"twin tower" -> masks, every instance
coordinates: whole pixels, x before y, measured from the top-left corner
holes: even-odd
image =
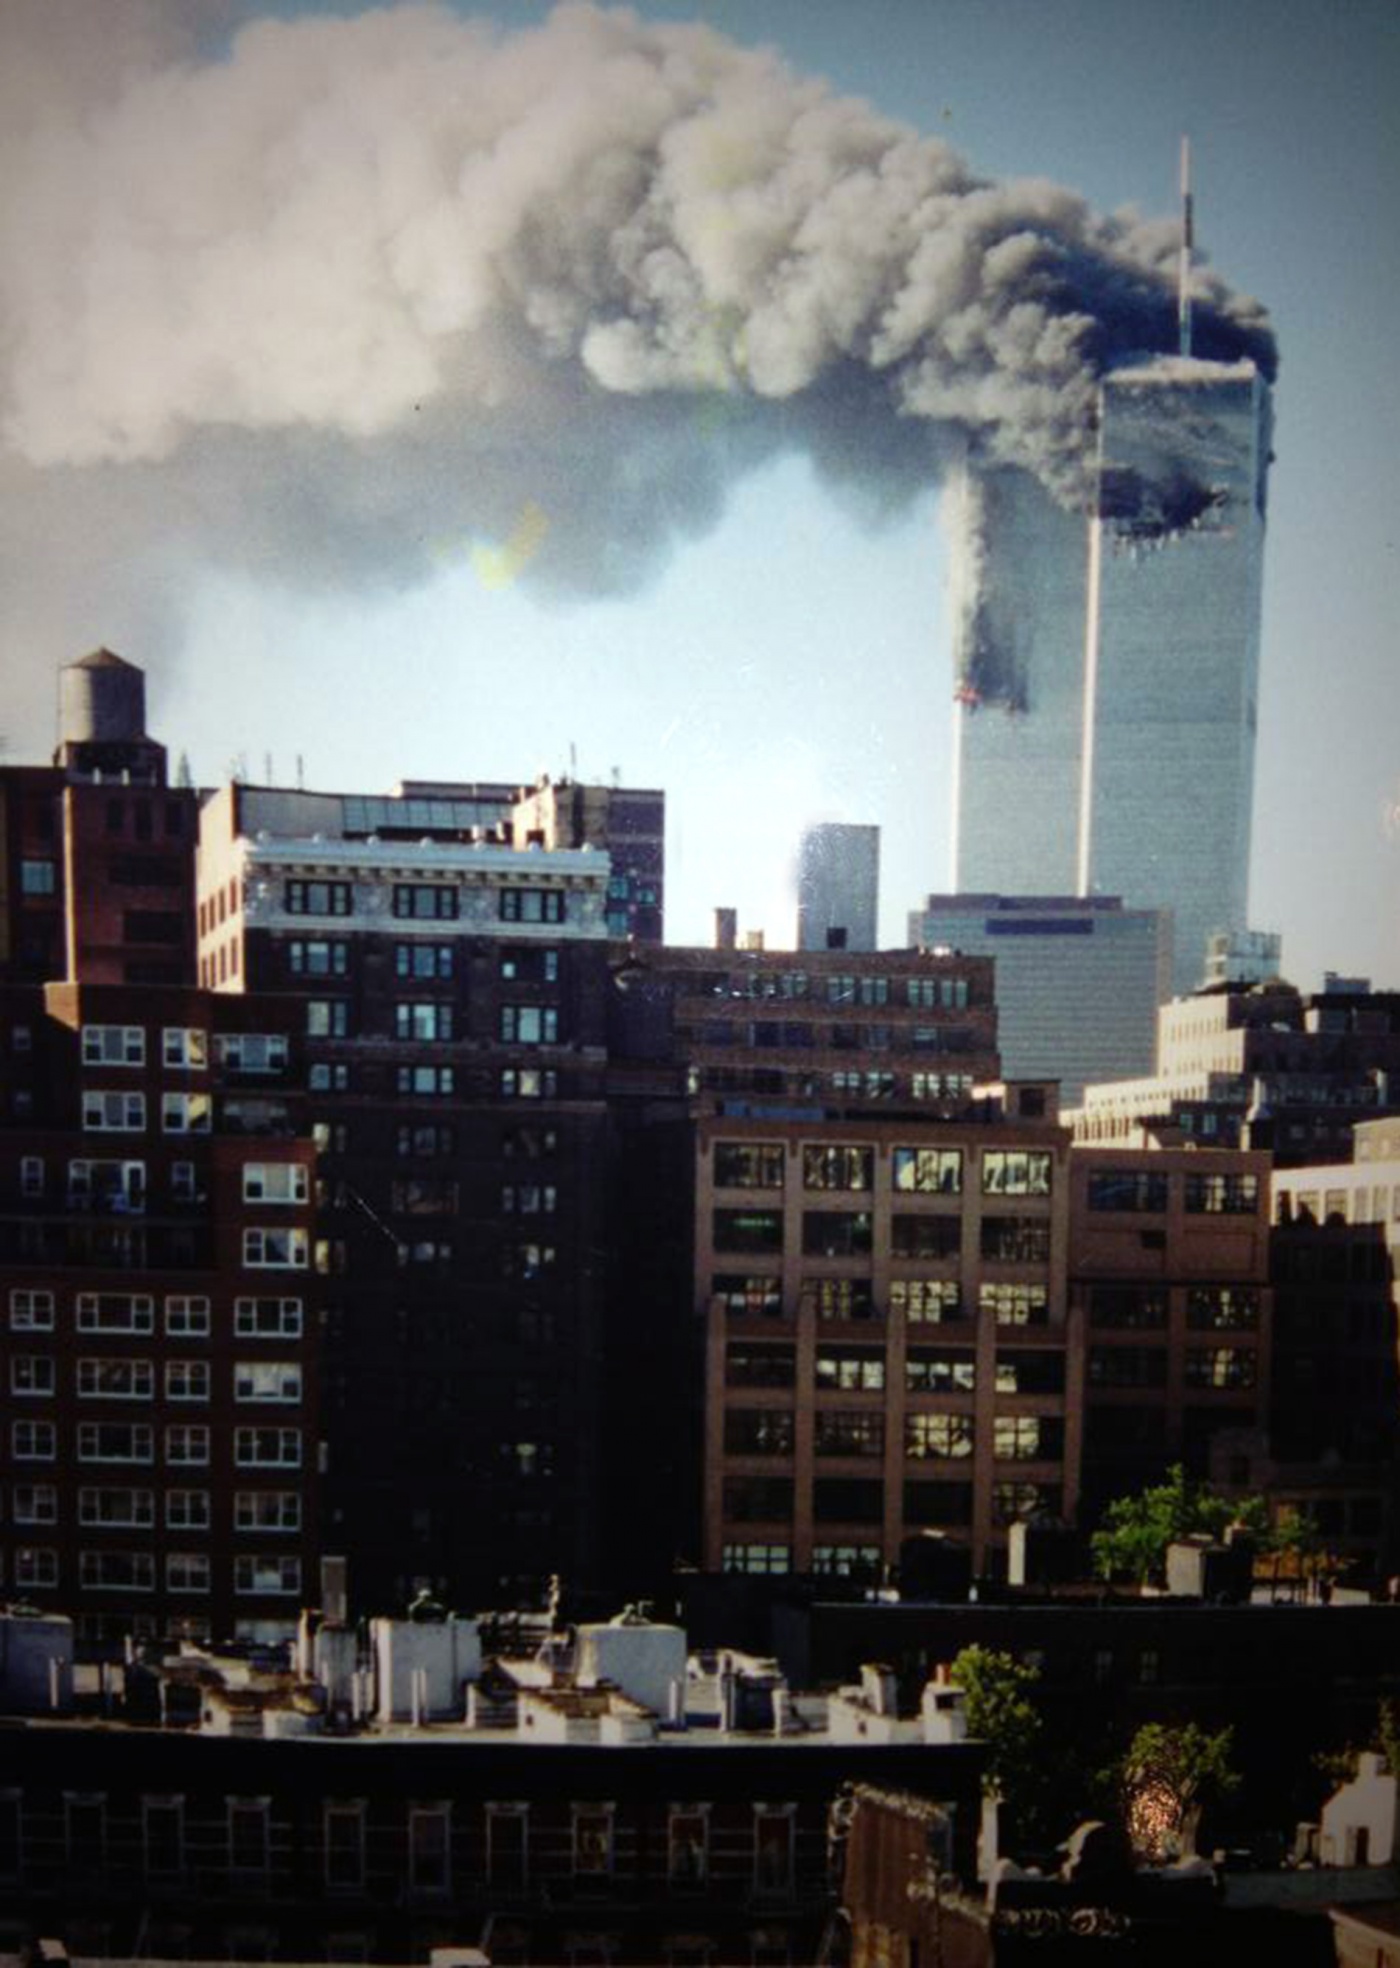
[[[1103,382],[1090,511],[1065,511],[1025,472],[969,464],[960,491],[961,551],[969,585],[956,633],[957,698],[952,885],[957,891],[1029,895],[1119,895],[1131,906],[1170,909],[1174,919],[1174,990],[1198,988],[1209,934],[1246,928],[1267,470],[1270,457],[1270,394],[1254,364],[1169,356],[1113,371]]]

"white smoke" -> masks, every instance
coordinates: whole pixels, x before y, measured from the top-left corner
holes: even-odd
[[[129,577],[206,555],[298,582],[413,579],[427,571],[444,534],[507,536],[527,503],[549,521],[533,574],[563,588],[605,590],[635,581],[679,534],[711,524],[735,475],[778,447],[803,445],[829,477],[878,508],[929,480],[950,429],[990,458],[1028,467],[1067,502],[1082,492],[1095,376],[1119,353],[1170,344],[1175,228],[1096,216],[1074,194],[1046,183],[984,184],[950,151],[701,26],[647,25],[628,12],[565,4],[541,28],[509,37],[433,5],[243,26],[226,46],[208,43],[233,0],[162,10],[148,0],[9,0],[0,124],[0,441],[8,491],[24,500],[32,533],[82,512],[88,553],[121,552]],[[1200,352],[1272,354],[1260,311],[1202,273],[1195,311]]]

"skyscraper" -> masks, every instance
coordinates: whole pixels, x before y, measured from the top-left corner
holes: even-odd
[[[1158,357],[1110,372],[1100,388],[1098,449],[1087,517],[1061,508],[1024,472],[968,465],[960,520],[966,595],[956,632],[957,699],[953,887],[1014,894],[1114,893],[1131,906],[1169,908],[1175,916],[1174,988],[1187,991],[1199,983],[1209,933],[1245,928],[1271,397],[1255,364]]]
[[[799,848],[798,949],[805,950],[840,948],[869,953],[878,948],[879,827],[826,822],[804,829]]]

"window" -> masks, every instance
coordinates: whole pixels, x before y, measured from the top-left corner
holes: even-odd
[[[143,1827],[146,1876],[151,1879],[176,1879],[184,1872],[184,1807],[182,1798],[145,1797],[143,1801]]]
[[[523,1215],[556,1212],[558,1191],[554,1184],[521,1183],[503,1185],[501,1192],[502,1213]],[[395,1208],[423,1211],[430,1207],[446,1213],[456,1214],[457,1184],[439,1184],[394,1184],[396,1195]],[[400,1191],[404,1192],[402,1201],[397,1196]]]
[[[1160,1213],[1166,1211],[1168,1200],[1168,1178],[1164,1173],[1126,1168],[1090,1170],[1088,1180],[1088,1206],[1091,1211],[1107,1212]]]
[[[174,1593],[204,1594],[209,1592],[211,1580],[209,1555],[204,1552],[168,1552],[165,1561],[165,1582],[167,1591]]]
[[[56,1550],[48,1548],[18,1547],[14,1555],[14,1582],[17,1587],[48,1588],[56,1587],[59,1581],[58,1556]]]
[[[907,1324],[955,1322],[962,1317],[961,1285],[957,1280],[925,1279],[892,1280],[890,1287],[890,1311],[895,1318],[903,1317]]]
[[[167,1528],[187,1530],[208,1530],[211,1521],[210,1494],[207,1490],[177,1488],[168,1490],[165,1497],[165,1518]]]
[[[876,1392],[882,1391],[885,1385],[885,1361],[883,1349],[872,1347],[829,1347],[819,1346],[815,1362],[815,1385],[817,1389]]]
[[[195,1203],[205,1200],[198,1187],[198,1171],[195,1163],[182,1160],[170,1163],[170,1191],[172,1200],[178,1203]]]
[[[235,1464],[239,1467],[300,1467],[302,1459],[301,1430],[294,1428],[262,1427],[239,1427],[234,1430]]]
[[[712,1295],[722,1301],[725,1312],[731,1317],[750,1315],[774,1318],[783,1317],[783,1304],[781,1280],[773,1276],[746,1274],[716,1274],[712,1280]]]
[[[784,1180],[785,1152],[781,1143],[752,1143],[717,1141],[714,1145],[714,1180],[717,1187],[740,1188],[781,1188]]]
[[[934,1194],[955,1194],[961,1192],[963,1159],[961,1149],[922,1147],[895,1147],[892,1156],[893,1187],[898,1192]]]
[[[1062,1491],[1060,1485],[1020,1481],[1002,1481],[992,1484],[992,1513],[995,1524],[1004,1525],[1043,1515],[1058,1517],[1062,1504]]]
[[[572,1826],[573,1870],[576,1875],[598,1877],[611,1873],[613,1860],[613,1812],[611,1806],[576,1805],[572,1809]]]
[[[976,1368],[975,1355],[972,1351],[936,1349],[915,1346],[906,1354],[906,1390],[912,1393],[928,1393],[973,1392],[976,1384]]]
[[[164,1028],[162,1035],[162,1060],[167,1069],[204,1070],[208,1064],[208,1036],[205,1030],[193,1028]]]
[[[994,1215],[982,1218],[981,1231],[981,1253],[985,1261],[1006,1263],[1048,1263],[1050,1252],[1050,1222],[1045,1218]]]
[[[401,1065],[396,1070],[396,1084],[399,1092],[418,1097],[435,1097],[450,1096],[454,1091],[455,1080],[453,1066]]]
[[[974,1422],[971,1414],[944,1413],[908,1413],[905,1418],[905,1457],[913,1460],[936,1459],[960,1459],[972,1456],[974,1444]]]
[[[1187,1326],[1199,1330],[1255,1330],[1259,1320],[1259,1295],[1256,1289],[1246,1286],[1194,1286],[1187,1290]]]
[[[1165,1387],[1167,1377],[1166,1349],[1159,1346],[1091,1346],[1087,1359],[1087,1378],[1091,1386],[1110,1388],[1139,1387]]]
[[[307,1232],[301,1229],[276,1229],[262,1227],[245,1229],[243,1233],[243,1264],[245,1268],[303,1269],[308,1267],[309,1256]]]
[[[298,1298],[240,1298],[235,1301],[235,1334],[239,1337],[294,1339],[300,1338],[303,1330],[303,1301]]]
[[[453,1011],[450,1005],[433,1001],[395,1003],[394,1007],[395,1037],[401,1041],[420,1043],[450,1041],[453,1036]]]
[[[55,1461],[57,1438],[55,1425],[51,1421],[22,1419],[11,1423],[11,1450],[14,1461]]]
[[[795,1347],[790,1343],[772,1343],[731,1341],[727,1344],[725,1378],[727,1386],[790,1387],[795,1384]]]
[[[873,1285],[869,1279],[837,1278],[806,1278],[802,1280],[800,1293],[803,1304],[812,1306],[820,1320],[848,1320],[869,1321],[878,1316],[873,1294]]]
[[[998,1351],[995,1364],[995,1389],[998,1394],[1041,1394],[1062,1392],[1065,1384],[1065,1356],[1058,1350],[1038,1349],[1022,1351]]]
[[[1119,1286],[1096,1286],[1090,1292],[1090,1326],[1106,1330],[1143,1330],[1164,1328],[1167,1322],[1167,1299],[1165,1291],[1157,1287]]]
[[[352,911],[352,886],[346,881],[302,880],[287,881],[284,891],[284,906],[287,914],[348,917]]]
[[[395,946],[395,975],[401,978],[442,981],[450,980],[454,973],[454,950],[451,944],[422,941],[411,943],[400,943]]]
[[[722,1550],[722,1570],[727,1573],[776,1576],[789,1574],[791,1567],[791,1547],[785,1543],[753,1542],[724,1543]]]
[[[180,1134],[207,1133],[211,1130],[212,1102],[207,1093],[166,1092],[162,1096],[162,1128],[164,1132]]]
[[[228,1804],[229,1868],[231,1874],[246,1881],[266,1874],[268,1863],[269,1805],[267,1799],[229,1798]]]
[[[1063,1453],[1063,1422],[1057,1418],[1028,1415],[997,1415],[993,1423],[993,1454],[996,1459],[1057,1460]]]
[[[154,1554],[148,1551],[82,1550],[79,1554],[79,1583],[86,1590],[154,1591],[156,1582]]]
[[[1042,1151],[986,1149],[982,1158],[982,1188],[985,1195],[1049,1196],[1051,1189],[1052,1154]]]
[[[1048,1289],[1039,1285],[983,1284],[979,1287],[979,1308],[982,1316],[1001,1326],[1033,1325],[1046,1323],[1048,1319]]]
[[[811,1571],[815,1576],[869,1578],[879,1576],[882,1562],[882,1552],[879,1544],[856,1544],[821,1543],[813,1545],[811,1555]]]
[[[51,859],[22,859],[20,866],[21,882],[21,894],[28,896],[51,896],[57,892],[56,865]]]
[[[782,1476],[743,1476],[725,1476],[723,1483],[722,1506],[725,1518],[734,1522],[785,1521],[791,1519],[793,1503],[793,1484],[790,1478]]]
[[[233,1072],[270,1074],[285,1071],[289,1057],[289,1041],[285,1034],[248,1033],[216,1034],[214,1040],[214,1057],[216,1062]]]
[[[81,1033],[81,1056],[84,1065],[141,1067],[145,1062],[145,1028],[140,1026],[84,1024]]]
[[[561,891],[530,888],[505,888],[500,891],[499,911],[501,920],[526,923],[539,922],[557,923],[565,920],[564,895]]]
[[[1232,1173],[1188,1173],[1185,1179],[1185,1209],[1189,1213],[1253,1214],[1257,1212],[1259,1199],[1258,1178],[1255,1174]]]
[[[884,1451],[884,1415],[872,1410],[819,1409],[814,1416],[814,1452],[820,1456],[848,1456],[880,1458]]]
[[[45,1182],[45,1170],[43,1157],[26,1155],[20,1158],[20,1194],[27,1199],[37,1199],[43,1197]]]
[[[12,1520],[17,1525],[52,1525],[58,1522],[58,1493],[55,1485],[47,1483],[16,1483],[12,1489]]]
[[[500,1007],[500,1036],[503,1043],[525,1045],[554,1044],[558,1039],[558,1013],[555,1007],[505,1004]]]
[[[783,1217],[779,1210],[751,1210],[717,1209],[713,1212],[712,1227],[713,1246],[716,1250],[740,1253],[779,1253],[783,1246]]]
[[[395,1145],[397,1155],[406,1158],[439,1158],[452,1155],[455,1148],[455,1135],[451,1125],[433,1124],[399,1126],[396,1131]]]
[[[54,1299],[51,1291],[26,1288],[14,1288],[10,1294],[10,1326],[12,1331],[52,1331],[54,1324]]]
[[[82,1126],[86,1132],[141,1132],[146,1127],[146,1108],[144,1094],[106,1090],[84,1090],[82,1097]]]
[[[487,1878],[496,1888],[524,1888],[527,1875],[528,1837],[528,1807],[523,1804],[487,1803],[486,1809],[487,1851]]]
[[[754,1804],[754,1892],[761,1894],[785,1896],[793,1890],[794,1819],[791,1807]]]
[[[248,1163],[243,1168],[242,1194],[245,1201],[255,1201],[267,1204],[300,1204],[308,1201],[308,1179],[306,1166],[298,1163]]]
[[[297,1555],[239,1554],[234,1557],[234,1588],[237,1595],[297,1595],[301,1589],[301,1561]]]
[[[156,1302],[142,1293],[129,1293],[125,1291],[80,1291],[77,1306],[79,1332],[133,1332],[140,1335],[156,1331]]]
[[[210,1462],[210,1430],[206,1424],[172,1424],[165,1428],[165,1461],[171,1466],[205,1467]]]
[[[104,1159],[72,1159],[68,1165],[68,1201],[71,1207],[89,1209],[102,1214],[133,1214],[143,1212],[145,1205],[145,1162]]]
[[[869,1212],[808,1211],[803,1214],[803,1253],[810,1256],[843,1257],[865,1255],[871,1251],[873,1234],[873,1219]]]
[[[234,1523],[236,1531],[243,1533],[294,1533],[301,1529],[301,1498],[299,1492],[284,1490],[241,1490],[234,1493]]]
[[[450,1807],[446,1803],[427,1806],[411,1806],[408,1815],[409,1847],[408,1885],[411,1893],[438,1895],[447,1893],[450,1888]]]
[[[1196,1388],[1252,1388],[1256,1382],[1256,1356],[1253,1351],[1237,1348],[1222,1347],[1218,1348],[1187,1348],[1184,1379],[1187,1385]]]
[[[873,1182],[873,1149],[843,1145],[821,1146],[808,1145],[802,1149],[803,1187],[808,1190],[851,1192],[870,1190]]]
[[[176,1359],[165,1362],[165,1399],[174,1402],[206,1402],[210,1395],[210,1369],[208,1361]]]
[[[165,1301],[165,1326],[168,1337],[203,1338],[210,1336],[211,1326],[210,1301],[205,1297],[183,1296],[168,1296]]]
[[[146,1529],[153,1527],[155,1520],[154,1493],[148,1489],[117,1486],[81,1487],[78,1498],[78,1519],[81,1526]]]
[[[349,1003],[343,999],[309,999],[306,1004],[306,1033],[311,1038],[343,1038],[349,1034]]]
[[[794,1440],[794,1417],[791,1409],[735,1408],[726,1413],[724,1420],[724,1448],[727,1455],[788,1455],[792,1453]]]
[[[348,971],[349,945],[343,940],[321,939],[293,939],[286,945],[287,967],[291,975],[313,977],[344,977]]]
[[[392,910],[395,918],[407,920],[446,920],[458,918],[459,910],[459,897],[457,889],[438,883],[426,884],[395,884],[392,893]]]
[[[151,1361],[143,1359],[84,1357],[77,1362],[77,1391],[81,1398],[132,1401],[150,1401],[154,1395],[154,1367]]]
[[[365,1879],[364,1806],[358,1803],[327,1802],[324,1807],[323,1826],[325,1861],[325,1885],[329,1892],[358,1892],[363,1888]]]
[[[16,1354],[10,1357],[10,1394],[20,1397],[41,1398],[54,1396],[56,1383],[56,1361],[51,1355]]]
[[[707,1806],[673,1806],[668,1815],[668,1882],[673,1888],[703,1888],[708,1878],[709,1841],[708,1836],[709,1815]]]
[[[927,1214],[894,1214],[891,1219],[891,1252],[895,1258],[953,1258],[959,1254],[961,1247],[961,1222],[955,1215]]]
[[[263,1403],[299,1404],[302,1394],[301,1365],[292,1362],[274,1361],[242,1361],[234,1365],[234,1382],[235,1400],[240,1403]]]

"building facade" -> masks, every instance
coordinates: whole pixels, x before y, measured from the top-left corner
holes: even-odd
[[[879,827],[826,822],[805,829],[799,842],[797,947],[802,951],[834,949],[868,952],[878,949],[879,863]]]
[[[1114,897],[964,895],[932,895],[909,918],[909,942],[927,950],[945,949],[994,958],[999,1044],[1004,1075],[1014,1080],[1059,1079],[1062,1106],[1077,1105],[1088,1083],[1148,1075],[1155,1065],[1158,1010],[1170,991],[1171,933],[1169,917],[1157,909],[1127,909]]]
[[[724,1113],[701,1122],[696,1191],[696,1315],[708,1320],[705,1455],[705,1567],[774,1576],[791,1572],[879,1580],[896,1564],[906,1534],[935,1527],[969,1549],[978,1569],[994,1567],[1011,1521],[1036,1514],[1073,1514],[1078,1490],[1080,1393],[1078,1358],[1064,1286],[1069,1201],[1067,1136],[1051,1121],[933,1121],[865,1116],[838,1122],[745,1120]]]
[[[971,589],[959,619],[953,888],[1006,894],[1120,894],[1131,907],[1170,909],[1174,920],[1174,988],[1192,990],[1200,982],[1209,934],[1246,927],[1265,500],[1270,424],[1269,391],[1254,366],[1173,357],[1111,372],[1100,387],[1098,455],[1089,517],[1064,511],[1026,473],[970,468],[960,517]]]

